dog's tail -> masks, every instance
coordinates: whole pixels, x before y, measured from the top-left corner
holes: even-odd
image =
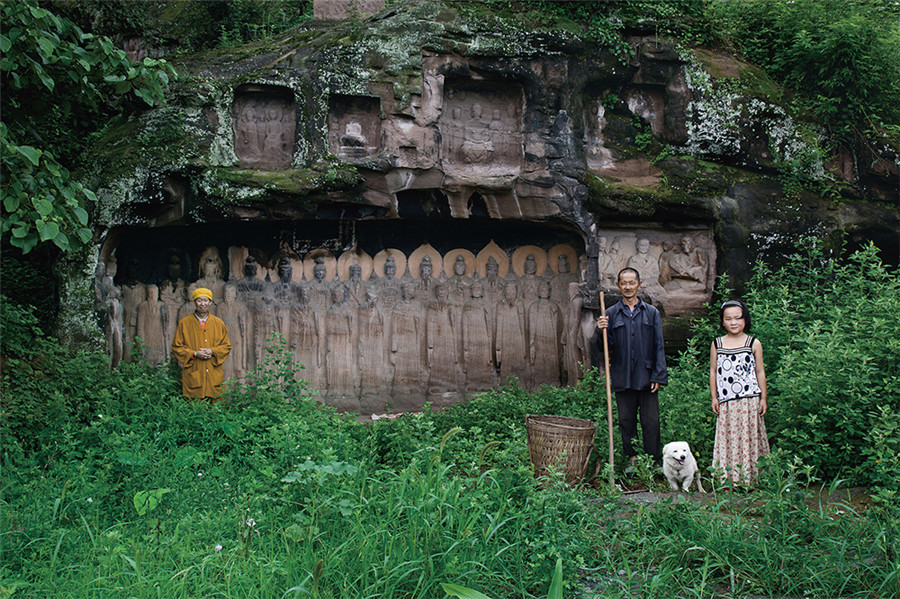
[[[700,472],[698,468],[698,471],[696,477],[697,487],[700,493],[706,494],[706,492],[702,486],[702,482],[701,481],[702,477]]]

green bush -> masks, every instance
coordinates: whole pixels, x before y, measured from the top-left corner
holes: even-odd
[[[849,478],[861,484],[886,485],[896,489],[900,480],[900,448],[895,440],[900,426],[900,358],[900,272],[882,263],[873,244],[844,259],[826,258],[813,240],[806,241],[786,266],[776,269],[757,264],[746,299],[752,315],[752,332],[763,344],[769,395],[766,422],[771,445],[797,456],[825,479]],[[670,386],[660,395],[664,437],[677,431],[710,459],[715,424],[709,408],[708,371],[709,342],[718,333],[718,310],[710,309],[710,316],[695,323],[695,336],[671,370]]]
[[[730,0],[709,3],[709,9],[724,38],[731,43],[752,62],[761,66],[777,79],[797,91],[804,103],[834,128],[835,133],[845,138],[862,123],[896,125],[900,120],[900,35],[897,4],[873,0]]]

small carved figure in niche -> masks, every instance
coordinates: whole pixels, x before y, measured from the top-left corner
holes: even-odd
[[[548,282],[542,282],[538,289],[539,299],[531,304],[528,311],[528,319],[530,362],[532,369],[532,386],[536,389],[539,385],[546,384],[558,386],[560,382],[560,343],[562,339],[562,316],[558,305],[550,299],[551,290]]]
[[[599,281],[603,290],[610,290],[615,289],[615,279],[618,272],[608,249],[608,238],[605,236],[600,236],[597,241],[599,251],[598,258]]]
[[[571,266],[569,262],[569,258],[567,254],[561,253],[558,258],[557,274],[553,276],[550,282],[551,286],[551,299],[556,302],[561,307],[567,304],[569,297],[569,284],[573,282],[578,282],[578,274],[571,272]]]
[[[464,304],[462,319],[462,353],[465,377],[465,390],[467,395],[491,389],[497,384],[497,376],[493,361],[493,337],[494,321],[490,307],[484,297],[484,288],[480,282],[474,282],[470,288],[471,299]]]
[[[248,310],[245,304],[237,299],[237,286],[233,283],[227,283],[224,287],[224,298],[217,311],[217,316],[223,321],[229,334],[229,339],[232,345],[231,353],[223,365],[223,375],[225,379],[239,379],[246,373],[247,331]]]
[[[262,146],[260,138],[259,111],[256,100],[252,99],[247,102],[241,111],[237,127],[235,145],[235,150],[239,157],[246,161],[255,162],[260,159]]]
[[[487,163],[490,159],[494,152],[490,131],[488,123],[483,120],[481,103],[476,102],[471,106],[470,118],[464,129],[464,139],[460,147],[462,161],[471,164]]]
[[[342,286],[335,286],[332,291],[332,304],[326,315],[326,354],[325,361],[328,403],[339,410],[359,412],[359,398],[358,383],[356,379],[357,367],[355,356],[356,340],[354,315],[347,303],[346,289]]]
[[[453,269],[453,274],[446,282],[449,289],[449,302],[455,306],[462,306],[470,296],[469,289],[473,283],[473,279],[465,274],[467,267],[465,259],[463,255],[457,255],[454,262]]]
[[[377,302],[377,297],[373,289],[369,288],[366,291],[366,300],[358,307],[358,327],[359,369],[361,385],[360,395],[361,399],[361,409],[379,410],[383,408],[390,380],[386,366],[385,353],[385,343],[384,316]]]
[[[196,308],[195,303],[191,299],[191,293],[189,293],[187,288],[183,288],[183,301],[178,309],[177,316],[177,321],[180,321],[181,319],[194,313]],[[170,344],[173,340],[169,340]]]
[[[291,152],[284,140],[284,128],[281,111],[277,108],[273,106],[267,109],[265,115],[266,119],[263,146],[263,155],[265,159],[277,161],[282,158],[284,154]]]
[[[114,279],[116,272],[116,263],[112,262],[105,268],[102,261],[98,263],[97,276],[95,283],[96,309],[103,312],[104,327],[110,364],[113,367],[119,364],[123,358],[124,346],[124,321],[120,290],[114,285]]]
[[[293,269],[289,257],[283,256],[278,263],[278,272],[279,280],[274,284],[275,298],[284,308],[289,310],[297,298],[299,285],[292,280],[293,274]]]
[[[137,319],[137,308],[146,298],[145,286],[137,278],[138,261],[135,256],[127,262],[127,278],[122,287],[122,296],[124,331],[124,339],[123,358],[126,362],[131,360],[132,346],[136,335]]]
[[[324,257],[319,256],[315,258],[315,264],[313,270],[313,279],[309,285],[311,300],[316,307],[323,310],[327,310],[330,306],[330,284],[325,280],[327,270]]]
[[[525,307],[522,301],[518,296],[518,286],[514,283],[507,283],[505,290],[505,299],[497,307],[495,351],[495,360],[499,369],[500,381],[504,382],[511,376],[518,376],[523,382],[527,382],[527,357]]]
[[[425,331],[421,304],[414,299],[414,288],[410,283],[401,286],[401,300],[393,306],[391,317],[390,350],[390,361],[394,368],[391,394],[398,410],[403,410],[418,407],[422,404],[422,376],[424,372],[425,360],[423,355]]]
[[[576,282],[570,282],[568,288],[568,300],[564,310],[564,358],[563,363],[566,376],[566,384],[573,385],[582,379],[584,371],[590,366],[590,362],[581,328],[583,300],[581,288],[583,284]]]
[[[188,287],[188,293],[192,294],[195,289],[202,288],[206,288],[211,290],[213,294],[213,303],[210,307],[209,312],[217,315],[216,308],[224,300],[224,288],[225,282],[223,278],[224,268],[223,264],[215,248],[208,248],[201,259],[200,264],[200,268],[201,278]]]
[[[499,265],[496,259],[490,255],[485,265],[485,270],[486,274],[483,283],[488,299],[493,305],[501,301],[504,293],[507,281],[499,276]]]
[[[274,290],[271,286],[267,286],[256,302],[254,313],[254,360],[256,365],[261,365],[265,363],[265,347],[270,343],[277,341],[283,330],[282,314],[280,306],[275,297]]]
[[[150,364],[155,366],[163,363],[168,356],[170,345],[167,340],[166,333],[168,327],[169,313],[167,305],[159,299],[159,288],[155,285],[147,285],[146,290],[146,300],[137,307],[137,320],[136,329],[137,335],[140,339],[141,349],[141,356]]]
[[[621,243],[619,239],[615,239],[610,246],[609,254],[613,268],[614,278],[617,278],[619,271],[624,268],[625,258],[621,251]]]
[[[539,285],[545,280],[536,274],[537,268],[536,260],[534,254],[528,254],[523,265],[524,274],[520,279],[519,284],[521,288],[523,298],[527,301],[538,298]]]
[[[453,308],[449,303],[449,289],[446,284],[438,284],[435,289],[436,299],[428,305],[426,315],[427,367],[429,371],[428,396],[437,405],[445,405],[459,399],[459,364],[457,348],[456,319]]]
[[[364,158],[368,155],[367,140],[363,133],[362,126],[359,122],[352,121],[346,123],[344,134],[340,136],[340,155],[347,158]]]
[[[264,281],[257,277],[258,269],[258,263],[253,255],[248,255],[245,261],[243,272],[244,276],[237,282],[237,289],[247,302],[255,301],[255,297],[263,292],[264,285]]]
[[[672,256],[669,261],[669,279],[664,282],[664,288],[668,291],[695,291],[702,292],[706,290],[707,284],[707,257],[705,252],[696,247],[694,240],[688,236],[684,236],[681,241],[681,252]]]
[[[159,288],[159,299],[166,304],[168,310],[168,314],[172,316],[167,323],[165,338],[168,347],[174,338],[175,330],[179,319],[175,318],[185,301],[186,283],[182,278],[182,266],[181,261],[177,255],[171,255],[169,261],[167,268],[168,279],[162,282]],[[191,304],[191,311],[193,311],[193,304]]]
[[[367,294],[367,286],[366,282],[362,280],[362,267],[358,264],[351,264],[348,269],[349,271],[349,279],[346,284],[347,289],[349,294],[348,299],[351,308],[355,309],[366,302]]]
[[[307,381],[312,389],[320,389],[322,385],[321,372],[323,363],[324,339],[324,325],[321,314],[311,302],[308,286],[302,285],[299,290],[297,303],[291,308],[290,325],[290,349],[302,369],[297,373],[299,378]]]
[[[387,315],[393,307],[401,298],[401,280],[396,276],[397,272],[397,267],[396,262],[393,256],[387,256],[384,266],[384,276],[374,281],[379,303]]]
[[[420,276],[417,284],[416,297],[422,302],[427,302],[435,299],[434,290],[440,280],[433,276],[433,265],[430,256],[425,255],[422,259],[420,266]]]
[[[658,281],[660,285],[665,285],[671,278],[671,272],[670,261],[677,252],[672,242],[668,241],[664,241],[662,244],[662,251],[658,259],[659,271]]]
[[[640,274],[641,280],[650,283],[656,283],[659,278],[659,265],[657,259],[650,254],[650,241],[646,238],[639,238],[636,243],[637,253],[628,259],[627,266],[636,269]]]

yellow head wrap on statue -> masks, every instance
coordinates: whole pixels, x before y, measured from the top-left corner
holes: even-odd
[[[192,292],[192,301],[200,297],[205,297],[211,300],[213,299],[212,293],[210,289],[204,288],[199,288]]]

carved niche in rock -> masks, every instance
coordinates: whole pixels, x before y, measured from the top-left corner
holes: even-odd
[[[631,267],[640,273],[642,282],[641,293],[668,316],[688,314],[702,307],[710,298],[714,287],[716,254],[711,230],[696,230],[679,232],[646,230],[640,231],[597,230],[595,240],[599,250],[597,259],[601,290],[614,291],[617,274],[622,268]]]
[[[314,0],[313,5],[314,18],[325,20],[342,20],[353,16],[357,16],[361,18],[366,18],[380,11],[384,6],[386,0]]]
[[[294,93],[285,88],[257,85],[249,85],[238,89],[232,107],[235,152],[242,167],[270,170],[288,169],[291,165],[296,126]]]
[[[328,136],[329,148],[334,155],[348,161],[363,160],[377,155],[381,146],[381,138],[380,99],[376,97],[333,95],[330,99],[328,122]]]
[[[442,158],[445,172],[461,178],[484,177],[506,177],[520,173],[524,160],[522,125],[523,91],[518,85],[487,84],[479,81],[477,89],[469,86],[475,84],[450,84],[446,86],[442,113],[439,122],[442,139]]]

